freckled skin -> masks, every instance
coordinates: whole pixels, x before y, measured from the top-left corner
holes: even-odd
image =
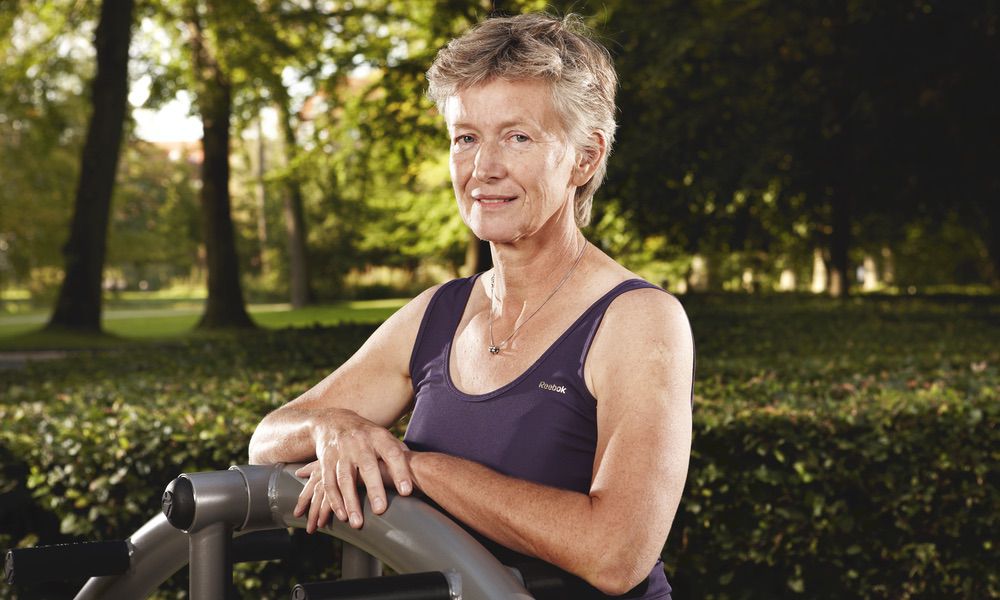
[[[558,115],[552,103],[549,83],[538,81],[496,81],[460,92],[448,100],[444,113],[451,139],[450,168],[454,190],[462,218],[479,238],[501,243],[511,243],[532,235],[543,234],[558,213],[568,210],[571,216],[574,191],[581,182],[576,171],[577,153],[565,138]]]

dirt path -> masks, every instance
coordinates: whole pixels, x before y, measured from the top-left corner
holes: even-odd
[[[22,351],[0,352],[0,369],[14,369],[23,368],[30,361],[36,361],[55,360],[64,358],[69,352],[57,350],[39,350],[37,351]]]

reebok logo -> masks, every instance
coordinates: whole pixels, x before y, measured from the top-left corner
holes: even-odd
[[[545,390],[550,391],[566,394],[566,386],[559,386],[551,384],[541,381],[538,386],[540,388]]]

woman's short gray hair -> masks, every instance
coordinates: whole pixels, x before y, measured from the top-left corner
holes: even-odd
[[[510,81],[540,79],[551,83],[553,101],[571,143],[583,152],[596,152],[597,145],[591,134],[597,130],[603,135],[607,149],[593,177],[576,191],[574,211],[577,225],[582,227],[589,223],[594,194],[604,179],[607,162],[615,136],[615,98],[617,76],[607,48],[594,40],[592,32],[578,15],[570,14],[560,18],[545,14],[533,13],[509,17],[490,18],[480,23],[439,51],[427,74],[429,85],[428,94],[443,114],[446,99],[465,89],[497,79]]]

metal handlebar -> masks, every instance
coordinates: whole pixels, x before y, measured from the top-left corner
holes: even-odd
[[[91,578],[76,596],[76,600],[133,600],[145,597],[186,563],[190,564],[190,600],[215,600],[226,597],[232,576],[233,539],[251,532],[291,527],[305,528],[306,518],[293,516],[293,508],[305,481],[293,475],[298,465],[243,466],[223,471],[183,474],[169,485],[163,496],[164,513],[152,518],[126,541],[131,551],[129,570],[124,573]],[[388,509],[381,515],[374,514],[365,502],[364,527],[358,531],[336,520],[319,530],[338,538],[385,563],[397,573],[445,572],[452,596],[470,600],[490,600],[500,598],[527,600],[531,598],[515,571],[504,566],[461,527],[419,499],[389,494]]]

